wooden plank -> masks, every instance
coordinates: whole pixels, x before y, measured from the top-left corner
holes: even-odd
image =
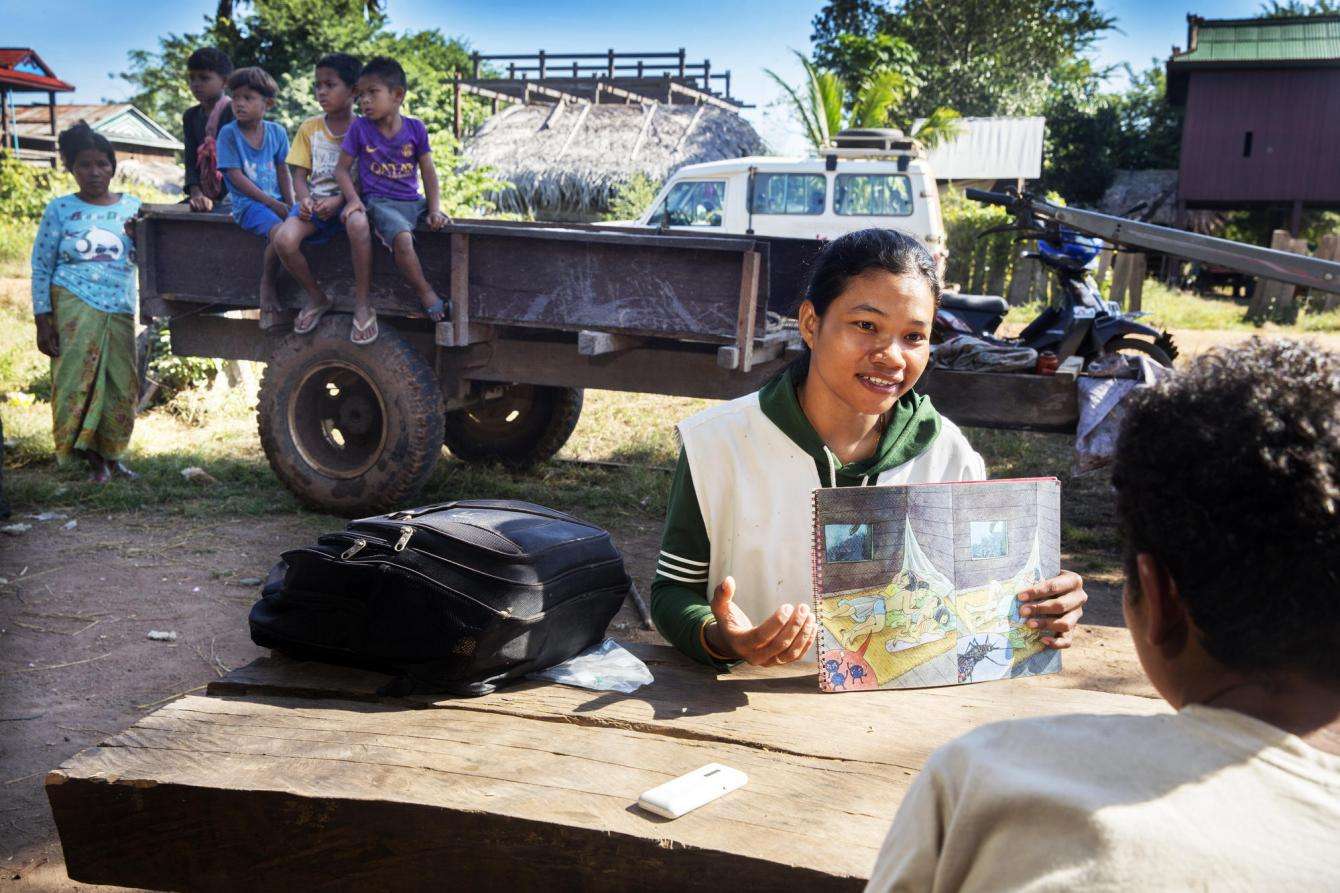
[[[640,128],[629,157],[629,161],[635,161],[645,140],[647,134],[652,120],[658,107],[656,103],[645,106],[643,117]]]
[[[1264,322],[1271,317],[1282,295],[1284,284],[1277,281],[1258,278],[1246,316],[1249,321]],[[1292,238],[1287,230],[1279,229],[1272,232],[1271,249],[1288,250],[1292,242]]]
[[[738,314],[736,334],[736,347],[738,351],[738,368],[743,372],[748,373],[753,365],[753,350],[757,313],[760,261],[759,251],[748,251],[742,255]]]
[[[314,704],[288,699],[225,700],[190,696],[142,720],[133,728],[48,775],[47,788],[72,880],[161,889],[290,890],[325,884],[346,889],[436,890],[445,876],[453,889],[718,890],[722,870],[747,889],[860,890],[889,822],[887,801],[906,786],[912,773],[888,767],[882,780],[868,767],[767,751],[746,745],[688,740],[660,733],[603,728],[468,710],[425,711],[336,701]],[[634,808],[638,793],[716,759],[748,773],[748,788],[672,823]],[[844,828],[841,846],[814,830],[821,819]]]
[[[464,346],[469,344],[470,303],[469,284],[470,273],[469,260],[469,235],[464,233],[452,233],[450,237],[450,291],[452,334],[454,346]]]
[[[1327,260],[1340,261],[1340,235],[1332,233],[1323,236],[1319,244],[1316,256]],[[1322,293],[1318,296],[1320,312],[1327,312],[1340,307],[1340,293]]]
[[[752,360],[754,364],[766,363],[783,356],[789,348],[800,343],[797,335],[793,332],[783,332],[756,341],[752,350]],[[717,365],[723,369],[734,370],[740,367],[739,349],[736,345],[718,347],[717,352]]]
[[[1147,256],[1143,253],[1136,253],[1132,255],[1129,269],[1125,307],[1128,311],[1135,312],[1141,310],[1144,284],[1147,274]]]
[[[1021,306],[1029,303],[1033,298],[1033,285],[1037,269],[1040,265],[1035,259],[1019,257],[1015,259],[1007,292],[1007,302],[1012,306]]]
[[[244,360],[267,362],[273,351],[292,332],[284,331],[267,333],[259,330],[258,321],[198,313],[173,318],[169,324],[172,351],[175,355],[187,357],[206,357],[230,360]],[[433,332],[420,328],[408,328],[414,321],[386,319],[381,321],[382,331],[394,331],[427,357],[432,358],[434,343]]]
[[[606,332],[584,330],[578,333],[578,355],[588,357],[619,353],[642,346],[646,343],[646,339],[634,336],[624,335]]]
[[[928,369],[918,383],[916,391],[931,397],[938,410],[961,426],[1025,430],[1074,434],[1078,423],[1077,389],[1073,381],[1055,377],[1026,374],[963,372],[941,369]]]
[[[1132,252],[1117,252],[1113,265],[1113,275],[1112,282],[1107,299],[1124,307],[1130,282],[1133,257]]]
[[[747,374],[718,367],[715,349],[694,349],[688,345],[669,347],[652,343],[617,353],[595,356],[582,356],[575,341],[502,338],[488,345],[488,350],[479,355],[480,364],[461,374],[472,380],[537,384],[567,387],[601,389],[715,399],[732,399],[758,389],[785,365],[782,359],[756,364]]]
[[[738,889],[856,889],[868,873],[896,806],[930,752],[942,743],[985,722],[1059,713],[1157,714],[1170,710],[1161,700],[1055,687],[1055,677],[840,697],[818,693],[813,666],[741,669],[719,678],[666,646],[632,645],[656,680],[630,697],[528,682],[479,699],[377,698],[387,676],[328,665],[264,658],[210,685],[210,697],[187,696],[144,718],[130,730],[76,756],[48,776],[47,790],[73,880],[171,889],[282,889],[326,883],[390,889],[422,889],[423,879],[447,876],[467,890],[498,882],[505,889],[719,889],[723,875]],[[672,823],[653,818],[632,806],[641,790],[713,760],[739,767],[751,778],[746,788]]]

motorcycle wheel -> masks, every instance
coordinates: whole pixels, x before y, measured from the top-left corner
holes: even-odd
[[[1169,368],[1173,367],[1173,359],[1164,348],[1153,342],[1133,337],[1119,337],[1108,342],[1104,349],[1106,353],[1136,352],[1145,354],[1158,363]]]

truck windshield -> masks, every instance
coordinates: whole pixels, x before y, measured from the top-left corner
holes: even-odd
[[[755,175],[751,210],[757,214],[821,215],[824,211],[826,196],[826,178],[820,174],[782,173],[760,173]]]
[[[909,178],[901,174],[839,174],[836,179],[834,195],[834,208],[837,215],[860,216],[909,216],[914,211]]]
[[[725,201],[725,181],[683,181],[672,186],[663,203],[659,205],[649,220],[650,225],[717,227],[722,226]]]

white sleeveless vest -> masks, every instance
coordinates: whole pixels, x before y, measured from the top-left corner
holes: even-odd
[[[812,601],[812,491],[835,483],[820,479],[814,460],[763,413],[756,392],[693,415],[678,426],[710,545],[708,597],[728,574],[736,580],[735,601],[754,623],[760,623],[783,604]],[[884,472],[872,484],[920,483],[986,479],[984,463],[954,423],[942,417],[940,432],[931,446],[918,457]]]

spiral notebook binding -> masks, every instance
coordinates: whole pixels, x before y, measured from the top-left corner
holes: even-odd
[[[823,631],[821,610],[822,600],[823,537],[819,519],[819,508],[818,503],[820,488],[812,491],[811,563],[812,567],[812,585],[814,614],[816,625],[815,648],[819,687],[821,691],[831,691],[831,686],[821,660],[821,650]]]

